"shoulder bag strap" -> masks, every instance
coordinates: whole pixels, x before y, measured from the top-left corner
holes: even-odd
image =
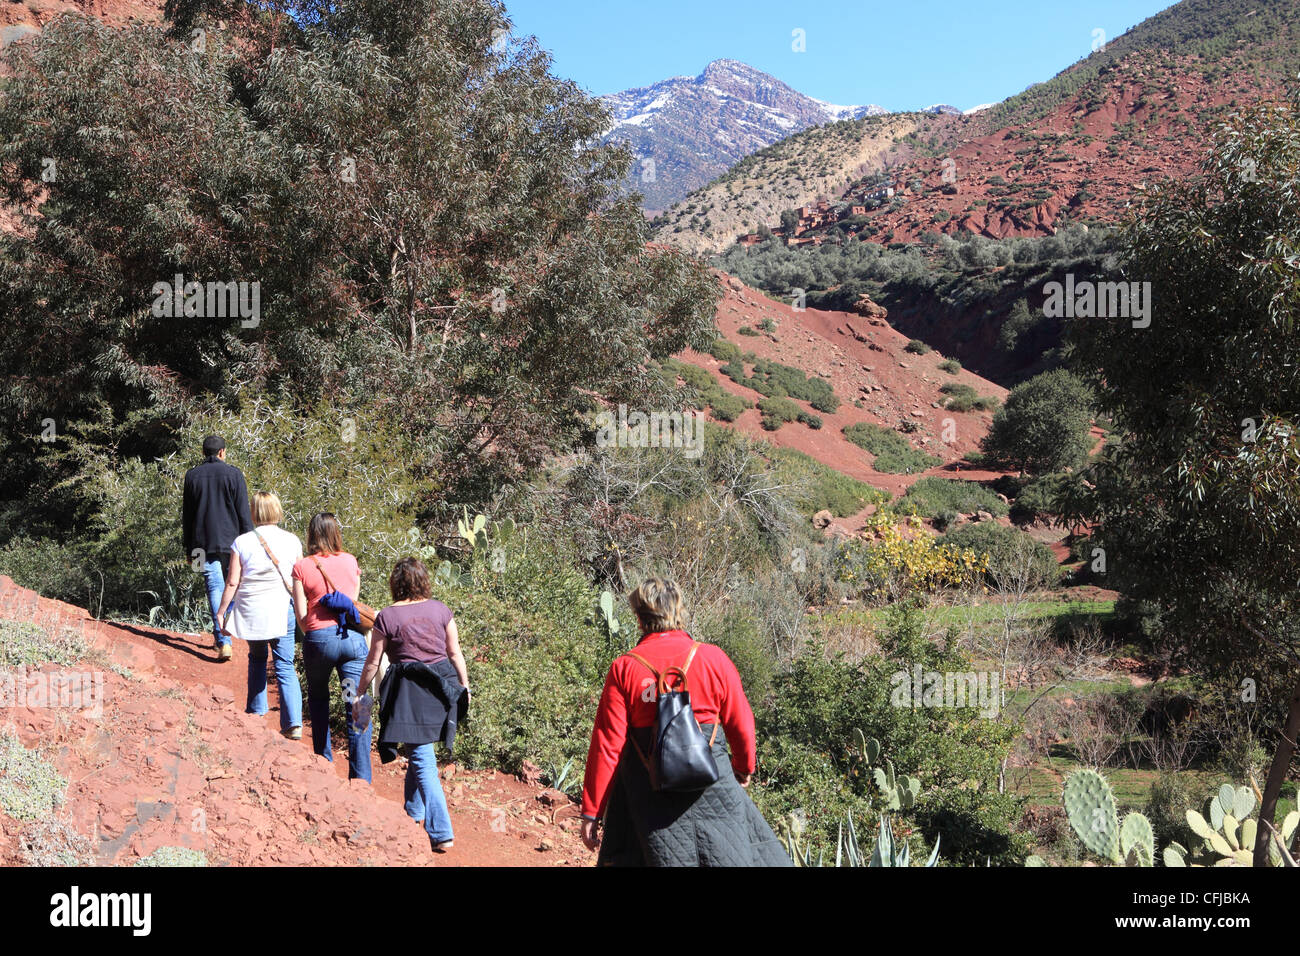
[[[318,559],[313,555],[313,562],[320,573],[324,582],[329,590],[333,592],[337,590],[325,572]]]
[[[253,531],[276,569],[277,573],[291,598],[293,597],[293,591],[292,587],[285,578],[281,569],[278,560],[261,534],[255,531]]]

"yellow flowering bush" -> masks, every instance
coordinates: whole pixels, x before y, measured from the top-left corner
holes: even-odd
[[[913,533],[908,536],[890,514],[878,513],[869,517],[862,538],[853,540],[837,556],[835,569],[838,580],[849,585],[864,599],[875,602],[893,601],[909,593],[934,591],[950,588],[972,587],[980,583],[987,568],[988,556],[969,549],[942,544],[923,530],[921,518],[914,515],[904,520]]]

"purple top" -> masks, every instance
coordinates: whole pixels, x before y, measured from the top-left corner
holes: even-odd
[[[375,620],[374,633],[387,641],[386,652],[392,663],[411,661],[431,663],[447,658],[446,641],[446,627],[453,617],[452,611],[443,603],[433,598],[415,604],[390,606],[380,611]]]

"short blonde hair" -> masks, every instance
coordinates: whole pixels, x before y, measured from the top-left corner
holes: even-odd
[[[283,517],[283,510],[281,502],[276,494],[264,491],[258,491],[253,494],[250,506],[252,520],[255,525],[277,525]]]
[[[629,595],[629,603],[637,616],[643,635],[670,630],[685,630],[687,618],[681,591],[673,581],[651,576]]]

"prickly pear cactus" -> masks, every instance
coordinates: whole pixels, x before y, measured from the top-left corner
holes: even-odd
[[[1224,784],[1208,803],[1209,818],[1194,810],[1187,810],[1186,817],[1188,825],[1201,841],[1200,845],[1189,850],[1175,844],[1166,849],[1162,857],[1167,866],[1252,866],[1254,849],[1260,826],[1258,820],[1248,817],[1256,808],[1255,794],[1250,787]],[[1275,837],[1269,841],[1269,856],[1271,865],[1295,866],[1294,862],[1285,848],[1293,836],[1300,821],[1300,812],[1292,811],[1285,818]]]
[[[1091,770],[1078,770],[1065,780],[1063,799],[1068,818],[1074,831],[1089,850],[1105,859],[1117,864],[1122,862],[1119,822],[1113,793],[1109,785],[1101,775]]]
[[[1127,864],[1150,867],[1154,865],[1155,848],[1153,831],[1150,822],[1142,813],[1131,812],[1125,816],[1120,829],[1120,850]]]
[[[456,522],[459,535],[469,543],[471,549],[477,548],[479,536],[484,530],[487,520],[485,516],[477,513],[471,521],[467,509],[463,509],[464,513],[463,517]]]

